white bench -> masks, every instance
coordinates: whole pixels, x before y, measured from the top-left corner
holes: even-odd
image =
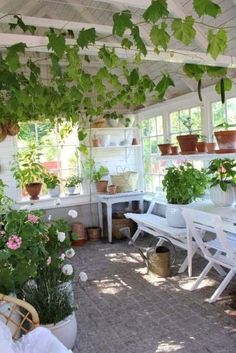
[[[143,213],[139,214],[135,213],[126,213],[125,216],[126,218],[131,219],[136,222],[138,227],[132,238],[132,240],[135,242],[142,231],[157,237],[163,235],[166,237],[176,246],[187,251],[188,249],[188,243],[187,228],[176,228],[168,226],[166,219],[152,213],[155,205],[160,203],[162,204],[164,203],[157,200],[159,199],[154,199],[151,203],[147,212],[148,213]],[[181,273],[187,269],[188,265],[188,259],[187,255],[178,272]],[[197,247],[195,243],[193,243],[192,248],[192,255],[197,251]],[[157,245],[161,245],[164,241],[164,239],[160,239]],[[189,276],[191,276],[191,268],[189,268]]]

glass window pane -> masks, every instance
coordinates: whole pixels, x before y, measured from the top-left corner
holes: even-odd
[[[54,147],[57,143],[56,138],[55,127],[52,123],[48,123],[42,124],[36,124],[37,142],[38,145],[54,145]]]
[[[236,124],[236,97],[234,98],[228,99],[226,103],[227,105],[227,122],[230,124]],[[235,127],[234,128],[235,130]]]
[[[157,134],[159,135],[163,135],[163,118],[162,116],[158,116],[156,119],[157,129]]]
[[[171,131],[172,132],[178,132],[180,130],[179,125],[179,117],[178,112],[174,112],[170,114]]]
[[[145,137],[150,135],[149,124],[149,120],[147,119],[148,120],[144,120],[141,122],[142,136],[143,136]]]
[[[201,130],[201,108],[199,107],[195,107],[191,109],[191,115],[192,127],[193,131],[196,130]]]
[[[156,153],[158,152],[158,148],[157,144],[158,146],[157,142],[157,138],[156,137],[154,138],[150,138],[151,149],[151,153]]]
[[[215,127],[220,124],[222,124],[225,120],[226,115],[225,114],[225,105],[223,105],[220,101],[218,102],[214,102],[212,105],[212,109],[213,123],[213,127]]]
[[[32,124],[28,123],[21,123],[20,126],[20,131],[18,135],[17,134],[18,143],[18,147],[25,147],[29,145],[31,143],[36,143],[36,126],[33,122]]]
[[[149,126],[150,132],[150,136],[155,136],[157,135],[156,124],[156,118],[151,118],[153,119],[149,119]]]

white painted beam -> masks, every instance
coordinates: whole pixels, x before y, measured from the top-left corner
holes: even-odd
[[[23,21],[26,25],[32,25],[38,27],[49,28],[62,29],[67,30],[80,31],[82,28],[87,29],[94,27],[98,33],[105,34],[112,34],[112,28],[113,27],[104,25],[88,23],[77,22],[61,20],[57,19],[52,19],[37,17],[25,16],[21,16],[21,17]],[[2,13],[0,13],[0,22],[3,23],[15,23],[18,21],[13,17],[15,16],[9,15],[9,16]]]
[[[151,61],[156,62],[160,61],[172,63],[180,63],[178,64],[188,63],[201,64],[213,66],[219,66],[231,68],[236,68],[236,57],[232,56],[220,55],[215,61],[210,55],[200,52],[195,52],[183,50],[170,49],[166,51],[162,51],[157,55],[152,47],[147,47],[148,54],[142,59],[145,61]],[[26,51],[42,52],[46,52],[48,51],[47,47],[48,41],[47,37],[41,36],[36,36],[4,33],[0,33],[0,47],[4,48],[20,42],[26,43],[27,47]],[[80,50],[80,54],[84,55],[85,54],[97,56],[98,54],[98,50],[104,45],[105,45],[111,48],[115,48],[118,56],[122,58],[133,59],[137,52],[135,49],[127,50],[121,48],[119,43],[108,43],[99,41],[92,45],[87,49]],[[73,46],[77,42],[73,39],[66,39],[66,43]]]

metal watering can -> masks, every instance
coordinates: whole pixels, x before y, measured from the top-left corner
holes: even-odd
[[[132,239],[130,235],[130,231],[129,227],[120,228],[120,232],[127,237],[132,245],[137,249],[144,261],[146,265],[148,270],[164,278],[170,276],[170,270],[171,266],[175,263],[176,257],[176,250],[173,244],[167,237],[159,235],[158,238],[151,242],[150,246],[147,248],[137,246]],[[173,256],[171,256],[171,252],[169,247],[163,245],[159,246],[158,243],[161,238],[168,243],[173,251]]]

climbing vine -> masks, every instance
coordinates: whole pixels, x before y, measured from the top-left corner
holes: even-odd
[[[168,50],[171,36],[188,47],[196,38],[195,24],[207,26],[201,19],[205,15],[215,18],[222,12],[220,6],[211,0],[192,0],[194,11],[199,18],[195,19],[191,15],[184,18],[177,18],[170,15],[166,0],[153,0],[148,8],[143,12],[141,22],[135,23],[129,10],[122,11],[113,15],[113,28],[112,35],[119,39],[118,45],[111,49],[108,44],[98,48],[96,40],[101,39],[96,32],[95,28],[83,29],[77,34],[72,31],[57,30],[52,28],[45,33],[48,40],[47,48],[49,52],[42,58],[36,59],[28,53],[27,62],[22,64],[21,59],[26,53],[26,44],[20,43],[10,46],[0,56],[0,122],[11,121],[15,122],[35,120],[68,121],[80,124],[80,136],[83,140],[83,126],[96,117],[117,110],[121,104],[131,111],[143,105],[150,96],[157,102],[163,100],[169,87],[174,86],[174,81],[169,72],[160,73],[156,79],[141,73],[140,65],[148,53],[148,49],[141,34],[142,25],[149,24],[150,29],[149,36],[157,56],[162,51]],[[183,69],[183,74],[197,81],[199,99],[202,100],[201,88],[203,79],[206,75],[218,79],[215,88],[224,103],[226,91],[232,89],[232,82],[227,75],[227,68],[190,64],[184,64]],[[226,52],[228,39],[226,27],[219,28],[209,25],[207,38],[208,44],[206,51],[213,59]],[[88,69],[92,65],[90,57],[81,53],[82,50],[92,46],[97,50],[101,66],[94,74]],[[34,35],[36,30],[34,26],[25,25],[20,16],[15,16],[16,22],[8,24],[11,30],[18,27],[23,31]],[[40,67],[41,61],[47,61],[50,67],[51,81],[46,83],[41,78]],[[132,54],[130,59],[121,58],[117,53],[117,49],[123,49]],[[72,40],[73,44],[68,44],[68,39]]]

